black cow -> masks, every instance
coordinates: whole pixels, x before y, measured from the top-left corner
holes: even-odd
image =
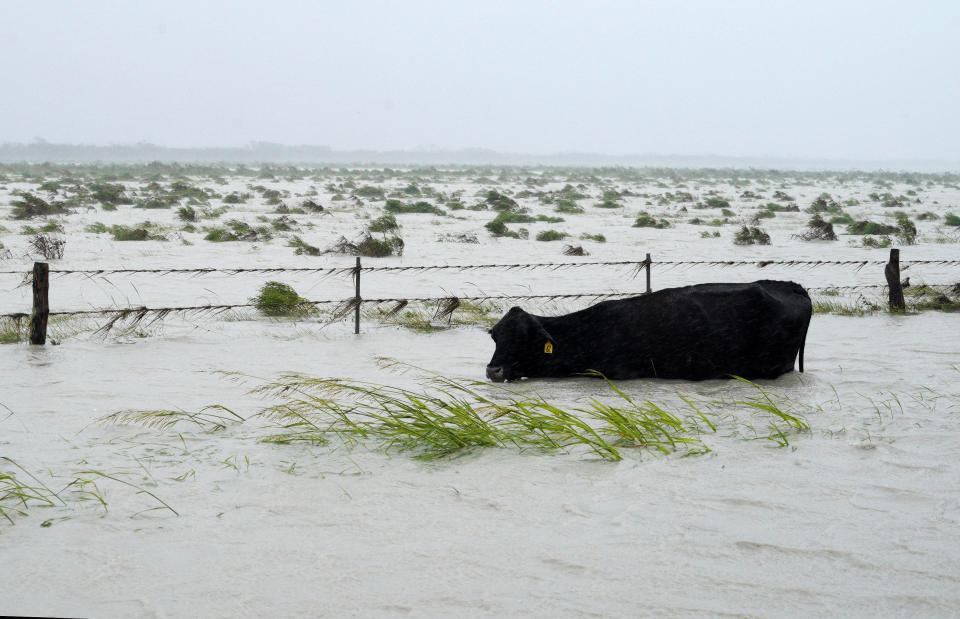
[[[627,299],[606,301],[577,312],[557,317],[534,316],[515,306],[489,331],[497,346],[486,371],[487,377],[497,382],[525,377],[563,377],[595,371],[613,379],[653,377],[698,380],[735,376],[747,378],[773,378],[792,370],[799,352],[799,370],[803,372],[803,347],[813,307],[805,289],[794,282],[765,280],[745,284],[704,284],[668,289]]]

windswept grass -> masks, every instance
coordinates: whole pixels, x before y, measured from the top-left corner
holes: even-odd
[[[610,398],[593,398],[585,404],[561,405],[538,394],[522,394],[509,387],[474,381],[460,381],[434,374],[421,379],[419,388],[406,388],[368,382],[287,374],[255,386],[249,394],[277,401],[253,416],[274,426],[261,441],[278,444],[302,443],[327,444],[335,440],[347,446],[370,445],[387,452],[406,453],[417,459],[430,460],[461,455],[480,448],[514,449],[521,452],[586,454],[606,461],[620,461],[629,448],[665,454],[698,455],[711,451],[704,437],[724,432],[750,440],[766,439],[781,447],[789,443],[790,436],[810,429],[805,419],[789,411],[763,388],[747,381],[747,394],[734,401],[700,403],[681,395],[681,412],[646,399],[637,399],[606,378]],[[192,414],[182,411],[124,411],[103,419],[111,423],[133,423],[166,430],[180,423],[198,425],[203,431],[216,431],[245,420],[225,407],[213,406]],[[759,417],[766,429],[758,432],[754,422]]]
[[[660,229],[670,228],[670,222],[665,219],[657,219],[648,213],[643,211],[641,211],[637,216],[632,227],[642,227]]]
[[[191,412],[180,410],[127,410],[114,413],[100,419],[101,423],[124,425],[138,425],[149,428],[161,430],[168,430],[181,425],[192,426],[200,430],[210,432],[223,430],[230,425],[243,422],[245,419],[233,411],[221,405],[210,405],[196,412]]]
[[[0,463],[5,467],[0,469],[0,516],[10,523],[14,524],[13,516],[25,516],[28,510],[34,507],[52,507],[65,504],[63,500],[56,493],[29,471],[10,458],[0,456]]]
[[[751,245],[755,244],[762,245],[769,245],[771,241],[769,233],[758,227],[742,226],[738,232],[734,235],[734,244],[739,245]]]
[[[293,235],[288,241],[288,246],[294,248],[294,253],[297,255],[320,256],[322,252],[319,248],[308,243],[299,236]]]
[[[569,236],[566,232],[550,229],[538,232],[535,238],[538,241],[547,242],[563,240]]]
[[[179,517],[178,512],[154,493],[137,484],[127,480],[120,474],[95,470],[81,470],[71,475],[72,480],[56,492],[36,475],[8,457],[0,457],[0,517],[10,524],[15,524],[14,518],[27,516],[31,509],[42,508],[68,507],[72,504],[92,503],[107,512],[108,506],[104,494],[96,482],[114,482],[134,489],[137,494],[143,494],[152,498],[156,505],[138,513],[142,513],[158,510],[167,510]],[[40,525],[44,527],[50,526],[53,520],[49,518]]]

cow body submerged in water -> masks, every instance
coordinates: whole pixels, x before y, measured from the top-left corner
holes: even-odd
[[[606,301],[577,312],[557,317],[534,316],[515,306],[489,331],[497,346],[486,372],[489,379],[497,382],[525,377],[563,377],[597,371],[612,379],[642,378],[647,377],[698,380],[736,376],[747,378],[773,378],[792,370],[799,352],[799,370],[803,372],[803,347],[813,308],[805,288],[793,282],[765,280],[743,284],[702,284],[664,290],[623,300]]]

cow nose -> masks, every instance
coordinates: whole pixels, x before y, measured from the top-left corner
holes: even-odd
[[[503,382],[505,379],[502,366],[487,366],[486,371],[486,375],[489,380],[496,382]]]

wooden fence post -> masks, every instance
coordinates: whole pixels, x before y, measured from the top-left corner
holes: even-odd
[[[652,293],[651,284],[651,254],[647,252],[645,261],[646,263],[646,293]]]
[[[33,269],[33,305],[30,324],[30,343],[34,345],[44,345],[46,340],[49,312],[49,267],[48,263],[35,262]]]
[[[360,320],[361,298],[360,278],[361,276],[361,259],[358,255],[356,259],[355,276],[355,303],[356,303],[354,316],[355,322],[355,334],[360,334]]]
[[[885,267],[885,277],[887,282],[889,293],[889,306],[890,310],[902,311],[905,310],[905,301],[900,278],[899,253],[899,249],[894,248],[890,250],[890,256],[889,261]]]

